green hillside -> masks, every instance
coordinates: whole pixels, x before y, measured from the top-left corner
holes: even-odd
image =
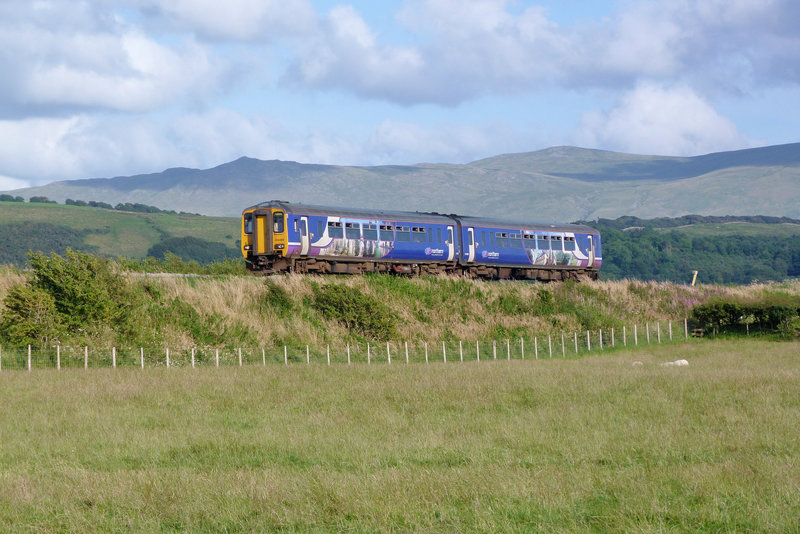
[[[222,246],[229,256],[237,254],[239,234],[238,219],[179,214],[155,213],[135,213],[97,208],[38,203],[0,202],[0,263],[24,264],[28,250],[63,253],[67,247],[111,257],[144,258],[152,248],[166,242],[176,246],[175,253],[180,254],[178,249],[181,238],[194,238],[210,245]]]

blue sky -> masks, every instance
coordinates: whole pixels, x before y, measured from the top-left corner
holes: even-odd
[[[431,162],[462,163],[503,153],[529,151],[560,145],[662,155],[687,155],[800,141],[800,3],[791,0],[617,1],[412,0],[339,2],[334,0],[94,0],[3,0],[0,9],[0,190],[61,180],[155,172],[177,166],[207,168],[244,156],[315,163],[367,165]]]

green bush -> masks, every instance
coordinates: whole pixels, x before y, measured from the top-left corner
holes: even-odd
[[[774,333],[784,337],[794,337],[800,333],[800,300],[773,296],[760,301],[750,302],[744,302],[731,299],[715,299],[694,308],[692,312],[692,317],[703,328],[707,330],[713,329],[719,332],[743,332],[752,328],[762,332]]]
[[[43,346],[58,341],[63,333],[64,327],[56,310],[55,299],[43,289],[20,284],[13,287],[3,301],[4,308],[0,321],[0,338],[7,340],[12,343],[21,345],[34,344]]]
[[[388,307],[373,296],[363,293],[357,289],[342,285],[331,284],[323,286],[313,285],[314,306],[321,314],[327,318],[336,320],[344,324],[349,330],[367,339],[380,340],[391,339],[395,334],[395,321]]]
[[[267,279],[265,282],[265,291],[263,299],[263,302],[266,308],[275,311],[278,315],[283,316],[287,315],[292,310],[293,304],[288,292],[281,286],[274,282],[273,280]]]

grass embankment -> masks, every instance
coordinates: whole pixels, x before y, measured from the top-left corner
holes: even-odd
[[[60,344],[96,347],[186,348],[191,347],[305,347],[343,346],[347,343],[370,341],[444,341],[448,342],[529,338],[540,335],[615,329],[619,334],[623,326],[681,320],[690,314],[693,307],[713,297],[729,295],[800,294],[799,283],[760,285],[734,288],[625,281],[574,284],[491,283],[461,279],[424,277],[411,279],[381,275],[350,277],[279,276],[267,278],[246,276],[199,277],[147,277],[134,275],[126,277],[124,302],[128,316],[121,331],[110,326],[90,331],[86,326],[80,331],[55,330]],[[21,272],[9,269],[0,272],[0,299],[4,298],[13,284],[23,280]]]
[[[0,372],[0,437],[0,529],[7,531],[351,531],[514,532],[529,531],[790,532],[800,528],[800,446],[796,433],[800,412],[800,364],[794,343],[705,341],[630,351],[616,351],[579,359],[395,366],[278,366],[237,368]],[[689,368],[660,367],[657,363],[680,358],[690,360]]]

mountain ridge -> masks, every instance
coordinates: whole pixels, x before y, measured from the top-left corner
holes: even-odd
[[[624,215],[651,217],[674,217],[688,214],[713,215],[767,215],[800,217],[800,142],[689,157],[641,155],[563,146],[522,153],[503,154],[463,164],[429,163],[406,165],[355,166],[310,164],[279,160],[262,160],[245,156],[207,169],[176,167],[157,173],[63,181],[9,192],[15,195],[44,196],[63,202],[66,198],[121,203],[144,203],[170,209],[221,216],[237,216],[244,207],[276,197],[303,203],[487,215],[497,217],[563,221],[581,219],[612,218]]]

